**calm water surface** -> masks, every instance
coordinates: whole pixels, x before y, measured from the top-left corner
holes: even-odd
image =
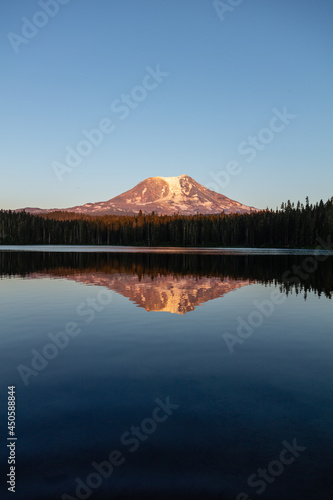
[[[240,249],[148,249],[109,247],[0,247],[1,331],[0,335],[2,396],[1,411],[1,460],[4,477],[8,472],[6,441],[6,394],[8,385],[16,385],[17,423],[16,466],[16,495],[12,495],[2,480],[0,498],[33,499],[208,499],[328,500],[333,498],[333,334],[332,330],[333,256],[327,251]]]

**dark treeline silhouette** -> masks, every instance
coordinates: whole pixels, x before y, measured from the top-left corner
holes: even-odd
[[[229,214],[184,216],[180,215],[166,216],[154,214],[145,215],[141,213],[136,216],[89,216],[66,212],[55,212],[40,216],[35,216],[25,212],[0,211],[0,244],[28,244],[137,245],[154,246],[169,245],[192,246],[210,246],[281,247],[314,247],[318,245],[318,237],[327,242],[333,236],[333,198],[325,203],[321,201],[314,205],[310,205],[307,198],[305,206],[299,202],[296,206],[289,201],[281,206],[280,210],[265,210],[248,214]]]
[[[91,273],[103,273],[106,277],[116,273],[134,274],[141,278],[148,275],[152,280],[158,276],[188,277],[192,279],[204,277],[218,277],[222,279],[247,280],[267,285],[276,285],[287,294],[293,291],[297,293],[304,292],[305,299],[308,292],[312,291],[330,298],[333,288],[333,256],[321,255],[319,260],[315,256],[311,256],[311,270],[308,260],[309,256],[293,255],[227,255],[183,254],[116,253],[42,252],[7,252],[0,252],[0,277],[17,276],[27,277],[36,274],[58,277]]]

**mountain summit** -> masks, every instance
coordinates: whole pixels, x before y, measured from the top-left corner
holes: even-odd
[[[248,213],[257,209],[250,207],[230,199],[223,195],[206,188],[187,175],[184,174],[177,177],[151,177],[141,182],[131,189],[105,202],[93,203],[88,203],[84,205],[63,209],[72,212],[93,215],[130,215],[137,214],[141,209],[143,213],[149,213],[154,212],[160,214],[172,215],[178,213],[184,215],[199,214],[217,214],[223,211],[227,213]],[[26,208],[26,211],[37,214],[43,212],[55,211],[61,209],[51,209],[47,210]]]

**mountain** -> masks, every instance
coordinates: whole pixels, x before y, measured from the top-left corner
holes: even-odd
[[[22,210],[38,215],[38,214],[62,210],[90,215],[130,215],[137,214],[141,209],[144,214],[154,212],[160,214],[172,215],[178,213],[184,215],[199,214],[217,214],[223,211],[227,213],[247,213],[257,210],[253,207],[247,206],[206,188],[187,175],[181,175],[177,177],[151,177],[141,182],[131,189],[105,202],[92,203],[63,209],[52,209],[26,208]]]

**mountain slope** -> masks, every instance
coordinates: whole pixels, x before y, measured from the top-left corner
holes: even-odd
[[[143,213],[154,213],[170,215],[177,213],[184,215],[189,215],[198,213],[203,214],[216,214],[224,211],[227,213],[236,213],[234,212],[248,213],[257,209],[250,207],[228,198],[223,195],[206,188],[187,175],[181,175],[177,177],[151,177],[141,182],[131,189],[105,202],[93,203],[88,203],[84,205],[63,209],[72,212],[93,215],[128,215],[137,214],[141,209]],[[23,210],[33,213],[49,212],[62,209],[56,209],[44,210],[32,208],[27,208]]]

